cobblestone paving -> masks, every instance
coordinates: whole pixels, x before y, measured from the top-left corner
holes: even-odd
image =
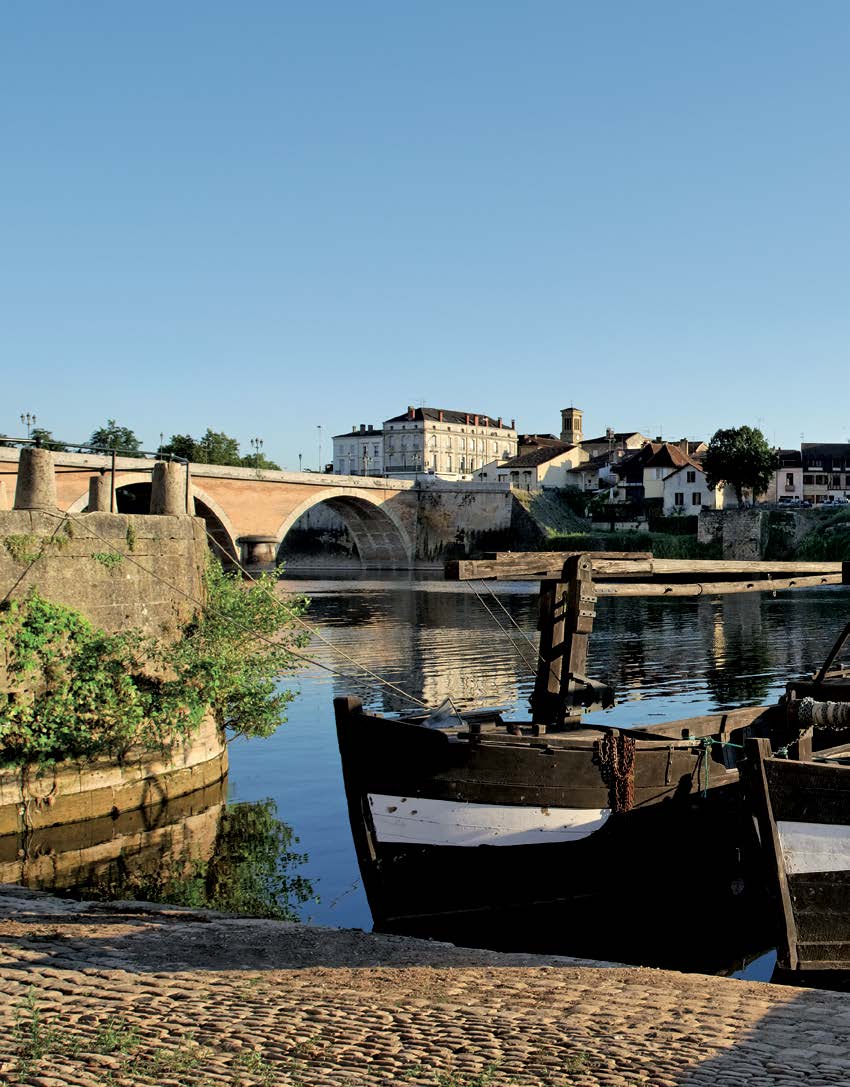
[[[80,904],[0,886],[0,1082],[48,1087],[123,1087],[142,1083],[196,1087],[382,1087],[387,1084],[426,1087],[678,1087],[787,1087],[791,1085],[850,1084],[850,996],[658,971],[527,956],[504,956],[415,941],[127,904]]]

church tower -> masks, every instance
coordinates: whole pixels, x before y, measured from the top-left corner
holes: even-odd
[[[562,427],[560,436],[561,440],[572,445],[576,445],[581,443],[583,437],[582,430],[582,411],[572,406],[561,410]]]

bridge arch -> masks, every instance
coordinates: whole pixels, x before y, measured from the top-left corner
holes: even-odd
[[[366,489],[345,489],[334,487],[312,494],[288,514],[276,532],[279,548],[289,531],[303,514],[319,504],[325,504],[342,518],[356,545],[361,561],[366,566],[410,565],[414,556],[414,547],[407,529],[395,513]]]

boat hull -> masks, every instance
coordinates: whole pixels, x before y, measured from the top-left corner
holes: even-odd
[[[494,737],[472,744],[422,726],[363,714],[343,699],[337,701],[338,732],[353,836],[376,930],[503,950],[579,955],[614,960],[711,971],[772,946],[774,932],[767,917],[763,872],[753,821],[742,804],[736,769],[725,762],[721,745],[683,745],[672,738],[636,743],[631,774],[631,806],[617,810],[617,788],[600,757],[599,736],[561,741],[545,738],[536,743],[502,742]]]

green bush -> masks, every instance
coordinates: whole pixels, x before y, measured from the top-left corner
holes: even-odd
[[[305,643],[305,636],[292,634],[293,623],[307,606],[302,597],[284,601],[275,597],[275,578],[269,574],[247,588],[237,576],[226,574],[212,562],[207,572],[207,604],[177,643],[164,643],[133,630],[107,635],[74,610],[43,599],[34,590],[25,600],[8,602],[0,612],[0,646],[6,651],[7,692],[0,692],[0,761],[14,763],[106,754],[119,757],[134,743],[164,748],[176,739],[192,734],[208,711],[212,712],[220,726],[245,735],[268,736],[284,719],[284,708],[294,695],[276,687],[277,679],[298,662],[291,650]]]

